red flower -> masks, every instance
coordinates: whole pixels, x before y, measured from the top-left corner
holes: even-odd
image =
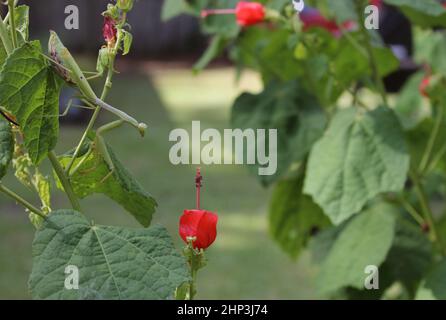
[[[265,7],[261,3],[255,2],[239,1],[235,9],[212,9],[202,10],[201,15],[202,18],[206,18],[210,15],[218,15],[235,14],[237,22],[240,26],[250,26],[261,22],[265,19],[266,13]]]
[[[216,227],[217,227],[218,216],[210,211],[195,209],[197,210],[184,210],[183,214],[180,218],[179,233],[184,242],[188,243],[187,237],[193,237],[197,238],[193,242],[193,247],[197,249],[206,249],[215,241],[217,233]]]
[[[429,94],[428,94],[427,90],[430,84],[430,76],[425,76],[422,80],[420,84],[419,89],[420,92],[424,97],[429,98]]]
[[[103,32],[103,36],[105,40],[108,44],[111,44],[115,42],[117,34],[116,23],[111,17],[106,16],[104,19]]]
[[[329,32],[336,37],[340,37],[342,34],[342,30],[349,31],[356,29],[356,24],[352,21],[347,21],[340,25],[337,24],[336,21],[325,18],[320,12],[320,11],[314,8],[307,7],[304,11],[300,13],[300,18],[303,23],[303,31],[307,31],[312,28],[317,27],[323,28]]]
[[[242,26],[250,26],[262,22],[265,18],[265,9],[263,5],[259,3],[255,2],[249,2],[241,1],[237,4],[236,11],[236,15],[237,23]]]
[[[378,7],[379,7],[383,4],[382,2],[384,1],[380,0],[371,0],[369,1],[370,5],[374,5]]]

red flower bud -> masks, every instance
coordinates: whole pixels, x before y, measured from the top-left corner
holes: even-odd
[[[216,226],[217,226],[218,216],[210,211],[195,209],[197,210],[184,210],[183,214],[180,218],[179,233],[184,242],[188,244],[188,238],[194,237],[193,246],[196,249],[206,249],[215,241],[217,233]]]
[[[112,17],[105,16],[104,20],[103,31],[103,36],[108,45],[113,44],[114,44],[116,40],[117,32],[116,25],[116,21],[111,18]]]
[[[429,94],[428,94],[427,90],[430,84],[430,76],[426,75],[422,80],[420,84],[419,89],[420,92],[424,97],[429,98]]]
[[[240,26],[250,26],[264,21],[266,14],[265,7],[261,3],[255,2],[240,1],[237,5],[235,9],[213,9],[203,10],[200,17],[205,18],[210,15],[214,15],[235,14],[237,22]]]
[[[383,1],[382,0],[369,0],[369,4],[372,5],[376,5],[374,6],[381,7],[383,3]]]
[[[236,15],[237,23],[242,26],[250,26],[262,22],[265,18],[265,9],[263,5],[259,3],[255,2],[248,2],[242,1],[237,4],[236,11]]]
[[[317,27],[322,28],[326,30],[336,37],[340,37],[343,30],[348,31],[352,31],[357,27],[355,22],[351,21],[347,21],[339,25],[336,21],[327,19],[322,15],[318,9],[308,7],[299,14],[300,18],[303,23],[303,32],[307,31],[312,28]]]

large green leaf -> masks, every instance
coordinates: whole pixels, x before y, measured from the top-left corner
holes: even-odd
[[[327,6],[330,11],[330,12],[339,23],[341,23],[347,21],[357,21],[358,19],[357,12],[356,14],[354,0],[337,0],[335,1],[329,1],[327,2]]]
[[[397,192],[403,189],[409,167],[409,156],[407,152],[405,142],[399,122],[391,109],[381,107],[372,111],[364,112],[353,108],[349,108],[338,112],[333,119],[326,133],[315,145],[310,154],[304,188],[304,192],[312,196],[316,203],[320,205],[331,219],[333,223],[338,224],[361,210],[368,200],[383,192]]]
[[[438,1],[434,0],[384,0],[389,4],[393,5],[398,6],[407,17],[413,22],[423,27],[442,26],[446,26],[446,9],[442,7]]]
[[[316,98],[309,93],[293,80],[284,84],[275,82],[268,85],[262,93],[257,95],[245,93],[240,96],[234,104],[232,112],[232,124],[233,128],[252,129],[277,129],[278,140],[277,145],[277,173],[271,176],[259,176],[264,184],[269,184],[286,173],[292,163],[301,161],[307,155],[313,144],[322,134],[326,123],[325,116]],[[251,166],[257,175],[258,166]],[[269,150],[267,140],[265,149]]]
[[[420,72],[413,75],[407,82],[404,86],[397,98],[396,104],[394,110],[400,121],[404,129],[407,130],[415,128],[421,122],[430,115],[430,110],[423,103],[423,98],[419,91],[419,87],[421,82],[424,75],[422,72]]]
[[[83,215],[71,210],[60,210],[52,213],[37,232],[33,244],[33,266],[29,284],[33,298],[40,299],[165,299],[172,298],[175,289],[183,283],[189,280],[189,274],[185,259],[177,253],[166,230],[160,226],[155,226],[148,229],[136,229],[96,225],[89,223]],[[79,289],[66,290],[65,283],[66,276],[65,271],[67,266],[74,266],[78,268],[79,274]]]
[[[330,225],[328,218],[323,213],[319,207],[309,197],[302,194],[303,178],[299,177],[292,180],[285,180],[278,183],[273,193],[269,211],[269,227],[271,235],[284,251],[288,253],[292,258],[296,258],[305,247],[312,236],[323,228]]]
[[[2,118],[0,118],[0,179],[4,177],[11,162],[13,156],[14,146],[14,141],[11,126],[8,122]]]
[[[417,293],[417,299],[424,300],[433,300],[431,299],[446,300],[446,259],[444,259],[439,263],[438,263],[425,280],[423,284]]]
[[[185,0],[165,0],[163,6],[161,16],[162,20],[165,21],[169,20],[181,14],[186,13],[193,13],[188,2]]]
[[[200,58],[193,66],[194,72],[198,72],[201,71],[207,67],[210,62],[214,59],[219,56],[224,49],[227,43],[226,39],[222,36],[221,35],[218,35],[214,36],[210,44],[205,52]]]
[[[302,71],[303,65],[295,59],[294,55],[293,36],[296,36],[287,29],[248,28],[237,38],[237,45],[232,51],[231,57],[236,60],[238,64],[258,70],[261,74],[265,84],[275,80],[288,81],[295,79]]]
[[[426,31],[419,31],[416,40],[416,58],[418,62],[423,63],[428,63],[433,73],[441,73],[446,76],[446,59],[444,58],[446,55],[446,35],[441,32],[435,32],[431,30]],[[446,14],[445,19],[446,21]]]
[[[322,293],[331,293],[344,287],[351,287],[359,289],[363,289],[366,276],[364,272],[366,266],[371,265],[379,267],[386,257],[393,242],[395,229],[395,215],[389,210],[387,206],[377,206],[355,217],[345,228],[335,241],[328,255],[323,262],[320,273],[317,280],[317,286]]]
[[[16,49],[7,59],[0,74],[0,105],[4,107],[15,116],[24,134],[24,139],[25,145],[28,150],[30,157],[35,164],[39,164],[46,155],[50,151],[55,147],[57,141],[59,129],[58,117],[59,111],[59,97],[61,81],[53,72],[42,55],[41,48],[39,42],[24,43],[20,48]]]
[[[386,278],[401,282],[413,297],[419,284],[432,262],[432,244],[419,226],[400,218],[396,224],[394,241],[386,259],[380,269],[382,274],[385,274]]]
[[[107,147],[112,162],[114,167],[114,170],[106,163],[100,151],[96,148],[96,144],[91,143],[92,151],[89,155],[85,155],[75,160],[74,167],[83,161],[76,173],[71,176],[70,179],[75,192],[81,199],[95,193],[101,193],[106,195],[118,203],[134,216],[137,221],[146,227],[149,226],[157,205],[155,199],[142,188],[142,187],[126,168],[120,162],[115,155],[111,147]],[[66,166],[71,161],[71,156],[65,156],[60,159],[61,165]],[[84,156],[88,157],[83,162]]]
[[[445,10],[438,1],[434,0],[383,0],[387,3],[395,6],[402,7],[407,7],[425,14],[433,16],[438,16],[444,13]]]

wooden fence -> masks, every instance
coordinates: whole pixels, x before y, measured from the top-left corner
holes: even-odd
[[[19,2],[29,5],[31,9],[31,24],[32,36],[45,40],[48,36],[48,30],[53,29],[62,35],[65,42],[69,43],[70,47],[77,51],[86,51],[91,52],[96,51],[102,42],[102,21],[101,13],[111,0],[22,0]],[[195,52],[202,49],[205,39],[200,35],[198,23],[193,17],[182,16],[165,23],[161,21],[160,17],[163,0],[138,0],[133,11],[129,15],[132,27],[131,31],[134,36],[133,54],[146,57],[170,57]],[[65,9],[67,5],[75,5],[79,8],[80,18],[80,30],[65,30],[64,23],[66,18]]]

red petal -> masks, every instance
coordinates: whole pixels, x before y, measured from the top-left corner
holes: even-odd
[[[194,248],[203,249],[207,248],[215,241],[216,237],[216,227],[218,219],[217,215],[211,212],[203,210],[184,210],[184,212],[180,219],[179,232],[181,237],[186,244],[187,242],[187,237],[197,237],[193,244]]]
[[[242,26],[248,26],[256,24],[263,21],[265,17],[265,9],[263,5],[259,3],[255,2],[248,2],[242,1],[237,4],[236,13],[237,23]]]

